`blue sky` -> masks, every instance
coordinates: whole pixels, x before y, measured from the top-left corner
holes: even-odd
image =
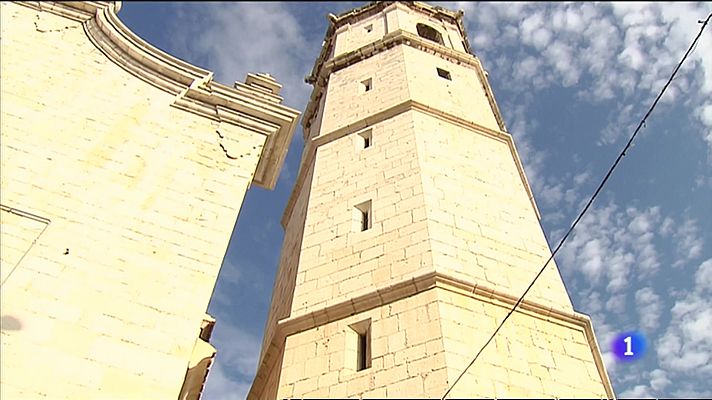
[[[600,196],[556,259],[576,310],[590,315],[617,395],[623,397],[712,397],[712,212],[712,56],[712,26],[708,29]],[[508,128],[513,135],[542,214],[542,224],[551,245],[556,244],[602,178],[700,28],[700,23],[712,10],[712,3],[595,4],[537,3],[494,4],[458,2],[441,5],[464,10],[470,42],[483,63]],[[247,72],[269,72],[284,84],[285,104],[303,111],[311,89],[303,81],[319,52],[327,24],[326,13],[340,13],[365,3],[125,3],[119,15],[126,25],[150,43],[175,56],[215,72],[218,82],[243,81]],[[206,400],[243,399],[254,375],[283,235],[279,221],[296,176],[303,143],[301,130],[296,131],[275,191],[250,188],[240,213],[209,310],[218,320],[212,339],[219,352],[206,387]],[[633,363],[616,363],[608,344],[618,332],[640,330],[650,343],[645,357]]]

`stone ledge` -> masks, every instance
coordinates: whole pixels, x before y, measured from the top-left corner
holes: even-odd
[[[488,286],[474,284],[442,273],[429,272],[370,292],[339,303],[328,306],[323,309],[296,316],[292,316],[278,321],[275,331],[269,343],[269,350],[258,366],[256,377],[248,395],[248,399],[260,399],[262,395],[263,386],[270,371],[275,367],[273,358],[283,352],[286,337],[332,322],[343,319],[355,314],[368,311],[432,289],[438,288],[505,308],[510,308],[517,302],[518,298]],[[524,299],[519,305],[516,312],[575,329],[580,327],[584,332],[592,352],[592,357],[603,383],[608,397],[614,399],[614,393],[602,359],[600,350],[594,334],[590,317],[584,314],[560,310]]]
[[[409,111],[419,111],[457,126],[502,142],[506,143],[514,160],[518,173],[537,218],[541,218],[533,193],[525,174],[523,165],[516,149],[512,136],[507,132],[490,129],[476,123],[431,107],[413,100],[407,100],[386,109],[319,136],[306,140],[301,163],[296,182],[286,206],[280,223],[285,228],[293,212],[297,197],[303,186],[309,166],[313,164],[317,147],[372,126]]]
[[[410,32],[401,29],[388,33],[381,39],[348,53],[342,54],[329,60],[321,60],[307,80],[314,85],[310,100],[304,114],[305,116],[302,122],[306,139],[309,133],[311,122],[317,112],[317,108],[323,95],[331,74],[349,66],[399,45],[404,45],[432,53],[457,64],[463,64],[471,66],[479,79],[499,127],[502,131],[506,131],[506,127],[488,81],[486,73],[478,58],[470,54],[456,51],[444,46],[433,43]]]

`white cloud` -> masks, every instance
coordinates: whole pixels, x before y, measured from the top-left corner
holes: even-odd
[[[538,192],[539,194],[538,199],[541,199],[544,206],[551,207],[556,206],[563,198],[563,185],[561,183],[554,185],[544,185],[542,189]]]
[[[639,319],[642,327],[651,332],[658,324],[662,311],[662,302],[660,297],[650,287],[646,287],[635,292],[635,298],[636,308],[639,315]]]
[[[606,310],[610,313],[623,313],[627,314],[628,312],[625,307],[626,301],[626,293],[618,293],[609,297],[606,303]]]
[[[708,259],[701,264],[698,270],[695,275],[695,284],[699,291],[703,292],[712,291],[712,259]]]
[[[656,369],[650,372],[650,384],[651,388],[657,392],[664,390],[667,386],[671,384],[671,381],[667,378],[667,374],[664,370]]]
[[[211,341],[218,350],[218,359],[221,365],[233,372],[246,376],[253,376],[256,370],[261,343],[260,339],[253,335],[233,325],[229,322],[229,318],[221,318],[216,324]]]
[[[222,400],[245,399],[256,370],[261,343],[258,338],[230,323],[229,316],[222,317],[216,314],[217,320],[210,343],[217,349],[217,355],[206,384],[204,398]]]
[[[573,179],[575,185],[579,186],[582,185],[591,179],[591,175],[590,171],[584,171],[584,172],[576,174]]]
[[[216,361],[216,364],[211,367],[202,398],[212,400],[244,400],[247,396],[251,383],[246,381],[233,380],[226,376],[220,363]]]
[[[311,42],[307,41],[298,20],[283,3],[215,3],[207,2],[198,7],[193,7],[187,4],[175,5],[181,27],[173,38],[173,46],[183,53],[191,54],[193,59],[204,59],[209,69],[214,69],[217,80],[229,84],[235,81],[243,81],[248,72],[266,72],[271,74],[284,86],[283,93],[288,104],[299,109],[303,109],[311,88],[302,81],[310,69],[320,47],[308,46]],[[189,29],[194,26],[209,27],[201,30]],[[210,23],[191,23],[196,20],[206,20]]]
[[[700,298],[689,298],[684,306],[692,306],[695,313],[694,317],[688,314],[674,317],[677,326],[671,325],[658,342],[657,351],[660,365],[673,371],[689,374],[698,373],[702,371],[711,372],[712,352],[710,348],[710,329],[712,329],[712,311],[708,309],[709,305]]]
[[[630,389],[625,391],[619,394],[619,397],[623,398],[627,397],[632,398],[655,398],[650,392],[648,387],[644,385],[637,385]]]
[[[538,125],[538,120],[526,117],[526,107],[523,103],[518,105],[510,105],[505,109],[510,110],[507,116],[509,130],[515,139],[515,145],[520,156],[525,169],[527,178],[534,192],[537,193],[543,184],[542,171],[545,160],[547,156],[547,152],[536,149],[533,145],[530,139],[530,132],[534,131]]]
[[[712,374],[712,303],[708,294],[709,274],[712,267],[712,259],[709,259],[700,264],[695,277],[695,288],[677,300],[671,310],[672,318],[664,333],[658,341],[656,349],[660,366],[676,376],[683,375],[688,379],[693,379],[697,377],[701,379],[708,379]],[[706,395],[712,395],[712,390],[707,389]]]
[[[673,233],[674,221],[671,217],[666,217],[660,226],[660,234],[664,236],[668,236]]]
[[[606,370],[610,376],[613,376],[618,368],[619,364],[618,363],[615,355],[610,351],[602,351],[602,357],[603,361],[606,367]]]
[[[658,252],[654,246],[655,233],[660,217],[659,209],[655,207],[641,210],[631,206],[622,212],[613,202],[603,207],[593,207],[581,221],[572,235],[559,253],[562,268],[574,268],[585,276],[589,285],[594,286],[605,276],[607,283],[607,290],[612,294],[619,293],[632,285],[636,276],[650,276],[656,272],[660,264]],[[615,304],[622,304],[619,299]]]
[[[700,235],[695,221],[687,217],[682,224],[677,229],[673,235],[677,245],[677,252],[678,260],[673,265],[673,267],[679,267],[684,265],[688,262],[697,259],[702,253],[704,242]]]
[[[711,3],[559,3],[553,4],[515,3],[518,5],[491,3],[478,3],[474,5],[459,2],[444,5],[466,9],[465,16],[476,52],[483,60],[484,65],[513,83],[511,89],[526,93],[532,90],[551,86],[572,87],[585,76],[593,80],[586,88],[578,89],[580,99],[596,102],[618,98],[619,104],[602,136],[600,143],[609,144],[632,132],[643,113],[631,108],[634,103],[638,108],[647,107],[662,88],[664,83],[700,28],[696,20],[703,19],[712,9]],[[712,103],[709,99],[712,92],[712,58],[703,55],[712,53],[712,37],[704,34],[696,49],[662,99],[663,103],[671,104],[681,97],[691,100],[690,115],[700,123],[699,135],[708,145],[710,162],[712,162]],[[660,106],[657,113],[666,111]]]

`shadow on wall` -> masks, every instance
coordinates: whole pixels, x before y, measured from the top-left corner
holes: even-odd
[[[8,315],[3,315],[0,319],[0,330],[4,331],[21,330],[22,326],[21,321],[16,318],[12,316]]]

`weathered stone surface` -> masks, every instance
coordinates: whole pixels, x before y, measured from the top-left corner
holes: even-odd
[[[211,82],[212,74],[159,52],[145,43],[130,42],[130,32],[118,22],[114,3],[0,3],[2,81],[0,97],[1,201],[2,342],[0,399],[52,398],[177,399],[245,191],[260,173],[260,183],[269,187],[287,147],[278,143],[292,135],[298,113],[279,104],[280,99],[246,85],[233,89]],[[278,117],[244,126],[235,121],[234,114],[269,108]],[[211,94],[206,100],[185,102],[210,84]],[[236,107],[230,97],[243,99],[250,106]],[[253,82],[269,77],[253,76]]]
[[[470,53],[459,15],[418,3],[376,3],[332,19],[323,51],[309,78],[316,85],[304,119],[306,146],[300,175],[283,219],[286,234],[257,376],[248,399],[299,397],[327,393],[332,397],[364,398],[371,396],[440,398],[492,333],[550,255],[530,190],[510,134],[506,131],[480,61]],[[609,397],[613,396],[588,317],[575,313],[556,266],[553,262],[485,352],[450,395],[454,397]],[[359,333],[352,327],[369,322],[370,367],[358,370],[353,352],[358,350]],[[418,24],[425,24],[438,31],[442,40],[438,44],[418,34]],[[369,229],[362,231],[362,204],[368,204]],[[329,351],[314,351],[315,344]]]

